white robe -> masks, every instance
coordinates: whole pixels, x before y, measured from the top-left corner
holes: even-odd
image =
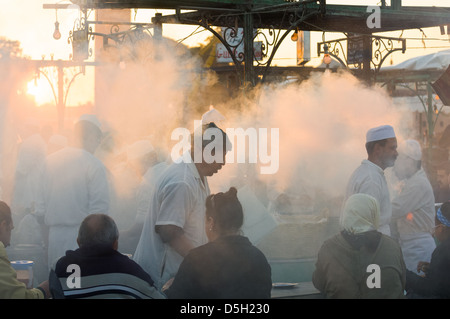
[[[435,225],[435,200],[432,187],[424,171],[421,169],[412,176],[401,183],[401,187],[398,193],[393,197],[392,204],[392,216],[393,220],[396,224],[399,237],[399,242],[403,252],[405,262],[407,269],[416,272],[417,264],[420,261],[430,262],[432,252],[436,247],[435,242],[432,236],[432,232]]]
[[[109,214],[109,186],[105,168],[101,161],[87,151],[77,148],[68,147],[48,156],[41,178],[41,185],[37,203],[36,215],[44,217],[45,224],[49,227],[48,262],[50,268],[56,260],[65,254],[66,250],[77,248],[76,239],[79,227],[84,218],[90,214],[97,213]]]
[[[367,160],[363,160],[360,165],[353,173],[347,185],[346,200],[351,194],[362,193],[370,195],[377,199],[380,206],[380,215],[378,231],[386,235],[390,236],[391,234],[389,225],[392,217],[392,210],[389,190],[383,170],[377,165]]]

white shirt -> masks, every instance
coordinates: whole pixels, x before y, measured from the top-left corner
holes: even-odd
[[[155,231],[155,225],[174,225],[183,229],[185,235],[192,243],[196,247],[207,243],[207,237],[205,231],[205,206],[206,198],[210,193],[209,187],[206,178],[202,181],[194,163],[182,163],[172,163],[164,172],[158,180],[153,193],[149,213],[146,217],[138,246],[134,255],[134,259],[144,270],[148,272],[159,289],[171,278],[175,276],[183,259],[180,255],[167,244],[163,243],[159,235]]]
[[[379,231],[388,236],[391,234],[389,225],[392,217],[392,210],[389,191],[384,173],[384,171],[377,165],[368,160],[363,160],[360,165],[353,173],[348,183],[346,193],[346,199],[353,194],[362,193],[370,195],[377,199],[380,207]]]
[[[400,182],[399,192],[393,196],[392,205],[392,216],[393,220],[396,224],[399,238],[399,243],[402,249],[404,259],[407,269],[417,273],[417,265],[419,261],[423,261],[430,262],[432,254],[436,246],[432,233],[433,228],[435,224],[435,200],[432,187],[423,169],[419,169],[412,177]]]
[[[166,162],[161,162],[149,168],[143,177],[143,180],[139,187],[137,194],[137,212],[135,220],[135,223],[143,224],[148,213],[150,208],[151,200],[152,193],[155,188],[155,185],[158,179],[164,171],[168,166]]]
[[[423,169],[419,169],[415,174],[405,181],[400,190],[399,194],[394,197],[392,201],[392,217],[396,220],[399,233],[400,236],[408,234],[421,233],[431,233],[435,224],[435,201],[432,187]]]
[[[48,156],[41,177],[41,185],[37,201],[36,215],[44,217],[45,224],[50,227],[49,244],[49,264],[57,258],[65,254],[65,249],[77,249],[76,234],[83,219],[90,214],[97,213],[109,214],[109,185],[107,179],[106,170],[102,162],[89,152],[78,148],[67,147]]]

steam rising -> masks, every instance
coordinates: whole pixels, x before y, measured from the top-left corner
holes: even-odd
[[[252,91],[235,92],[231,98],[222,85],[216,74],[202,70],[200,61],[191,55],[187,49],[169,40],[154,41],[149,38],[141,40],[118,49],[113,48],[97,53],[96,60],[106,62],[97,67],[97,79],[95,111],[103,122],[112,143],[97,151],[109,168],[117,163],[108,160],[124,160],[118,156],[126,146],[142,138],[149,139],[165,160],[177,141],[170,141],[171,132],[178,127],[185,127],[192,131],[194,127],[194,120],[200,120],[202,115],[212,105],[226,117],[224,123],[218,123],[222,129],[231,128],[279,128],[279,170],[273,175],[260,175],[258,167],[261,163],[233,164],[227,165],[217,174],[209,179],[212,191],[226,190],[230,186],[237,183],[261,181],[268,185],[268,199],[287,190],[305,193],[310,200],[316,196],[337,197],[343,194],[349,176],[362,160],[367,157],[364,146],[366,133],[369,128],[384,124],[391,124],[395,129],[398,137],[409,133],[409,124],[401,120],[403,114],[393,104],[383,88],[369,87],[347,72],[333,73],[329,72],[313,74],[309,79],[300,83],[267,85],[256,88]]]
[[[96,153],[113,175],[117,167],[127,162],[125,148],[140,139],[148,139],[159,153],[160,160],[169,160],[172,147],[178,142],[170,139],[173,130],[180,127],[194,131],[194,120],[200,120],[212,105],[226,118],[217,125],[225,131],[229,128],[279,129],[279,141],[266,140],[272,160],[278,160],[278,171],[274,174],[262,175],[259,168],[267,163],[234,163],[225,165],[220,172],[208,179],[212,192],[225,191],[231,186],[237,187],[248,186],[266,208],[283,194],[292,197],[295,212],[318,215],[326,202],[342,198],[349,178],[353,171],[367,155],[364,146],[366,133],[369,128],[385,124],[393,125],[399,140],[411,137],[412,126],[405,118],[405,113],[394,104],[384,89],[376,86],[370,87],[363,83],[348,72],[317,72],[301,83],[277,83],[257,87],[251,91],[228,92],[221,79],[214,72],[202,70],[200,61],[184,47],[165,39],[159,42],[144,38],[135,45],[126,45],[120,49],[112,48],[96,53],[96,61],[104,62],[96,68],[96,100],[94,111],[104,124],[105,140]],[[27,118],[20,118],[11,103],[7,107],[0,105],[0,114],[6,116],[1,120],[0,141],[1,178],[0,194],[9,203],[14,189],[13,176],[18,147],[17,128],[25,126]],[[138,186],[139,178],[126,176],[117,181],[123,193],[115,194],[125,199],[126,206],[115,207],[115,219],[121,231],[129,228],[136,214],[136,203],[129,204],[134,190]],[[297,228],[291,226],[293,234],[292,239],[272,251],[279,252],[281,247],[304,248],[295,237],[301,235]],[[336,204],[330,215],[339,214],[339,208]],[[272,154],[276,149],[271,143],[278,143],[279,154]],[[286,238],[291,236],[284,229],[280,229]],[[318,231],[311,227],[310,233],[315,235]],[[247,152],[256,149],[247,145]],[[274,243],[270,237],[267,242]]]

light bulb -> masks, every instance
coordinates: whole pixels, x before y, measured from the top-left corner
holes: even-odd
[[[291,40],[295,42],[298,40],[298,32],[296,31],[295,30],[291,37]]]
[[[53,38],[57,40],[59,40],[61,38],[61,34],[59,30],[59,23],[57,20],[55,23],[55,30],[53,34]]]
[[[324,63],[328,65],[332,62],[332,60],[329,54],[325,54],[323,60]]]

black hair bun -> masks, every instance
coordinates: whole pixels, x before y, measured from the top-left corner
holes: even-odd
[[[232,197],[237,197],[237,189],[234,187],[230,187],[229,192],[228,190],[228,194]]]

